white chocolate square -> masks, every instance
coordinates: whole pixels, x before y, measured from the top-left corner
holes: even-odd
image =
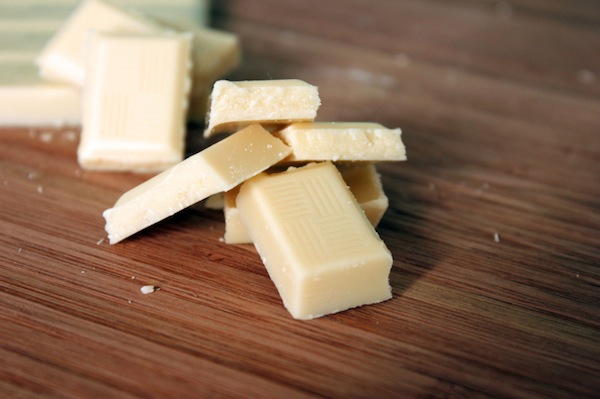
[[[235,130],[242,126],[252,123],[260,123],[264,125],[279,125],[302,121],[313,121],[320,105],[318,88],[303,81],[295,79],[286,79],[282,80],[265,80],[232,82],[224,80],[217,81],[214,85],[210,98],[210,105],[207,128],[204,133],[206,138],[215,133]]]
[[[111,244],[116,243],[214,194],[230,190],[244,181],[265,170],[289,154],[290,149],[256,123],[222,140],[123,194],[111,209],[106,210],[103,215],[106,220],[106,230]]]
[[[84,62],[85,40],[88,32],[92,30],[127,33],[149,33],[162,31],[164,29],[153,21],[131,11],[127,11],[108,1],[102,0],[83,0],[61,28],[50,40],[38,57],[36,61],[39,67],[41,76],[47,79],[66,82],[81,86],[84,80]]]
[[[78,151],[78,159],[83,168],[98,170],[121,170],[141,172],[163,170],[181,161],[184,154],[185,118],[190,81],[191,35],[170,33],[144,34],[119,34],[95,32],[89,35],[84,98],[82,137]]]
[[[391,298],[389,275],[393,261],[391,254],[363,213],[335,166],[328,161],[269,175],[263,173],[243,183],[236,201],[242,219],[288,311],[296,319],[309,319],[367,304],[376,303]]]
[[[284,161],[291,162],[324,161],[401,161],[406,159],[406,152],[401,137],[401,129],[389,129],[377,123],[365,122],[308,122],[304,123],[294,123],[273,134],[292,148],[292,154]]]

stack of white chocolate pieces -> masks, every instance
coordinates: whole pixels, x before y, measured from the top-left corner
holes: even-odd
[[[109,241],[113,244],[201,200],[223,192],[226,229],[224,240],[228,243],[254,243],[288,311],[296,319],[310,319],[354,307],[383,301],[391,297],[389,278],[393,258],[374,228],[389,205],[373,162],[405,160],[405,154],[400,129],[388,129],[376,123],[352,123],[314,122],[320,102],[317,88],[300,80],[238,81],[217,81],[213,87],[205,137],[224,131],[234,133],[124,194],[113,207],[104,212]]]
[[[181,161],[184,157],[186,125],[187,120],[204,121],[208,95],[214,82],[232,70],[240,62],[240,46],[236,35],[198,26],[187,21],[179,25],[170,18],[167,23],[153,19],[138,12],[107,0],[83,0],[41,51],[36,60],[41,77],[54,87],[55,104],[49,101],[39,112],[63,113],[66,123],[76,122],[80,116],[82,128],[78,159],[83,168],[97,170],[116,170],[142,172],[161,171]],[[12,90],[13,100],[22,92]],[[79,109],[79,92],[84,97]]]

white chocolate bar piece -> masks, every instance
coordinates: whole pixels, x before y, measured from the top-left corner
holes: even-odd
[[[217,81],[214,85],[210,98],[210,106],[208,118],[208,124],[203,136],[208,137],[215,133],[234,130],[240,126],[252,123],[260,123],[264,125],[278,125],[301,121],[312,121],[316,117],[316,113],[320,105],[320,100],[317,87],[296,79],[285,79],[283,80],[266,80],[233,82],[224,80]]]
[[[79,125],[81,121],[81,99],[80,90],[69,85],[44,81],[38,77],[37,70],[32,62],[20,62],[0,61],[0,126],[8,126],[29,127],[42,126],[57,127]]]
[[[376,227],[382,218],[389,205],[389,201],[384,192],[381,180],[381,176],[378,173],[374,164],[367,162],[359,162],[361,163],[338,165],[338,169],[346,183],[372,225]]]
[[[192,30],[194,35],[193,46],[193,61],[194,65],[192,77],[194,82],[192,92],[188,116],[190,120],[204,123],[206,116],[208,104],[208,100],[212,87],[216,80],[222,78],[238,66],[241,59],[241,49],[238,36],[231,33],[208,28],[200,28]]]
[[[105,211],[103,215],[106,220],[106,229],[110,243],[114,244],[134,234],[147,227],[164,219],[189,206],[217,193],[230,190],[242,182],[263,171],[288,155],[291,150],[259,125],[254,124],[218,142],[136,187],[122,195],[112,208]]]
[[[185,118],[190,82],[191,35],[174,33],[138,34],[119,34],[94,32],[89,35],[83,113],[83,124],[78,155],[79,164],[86,169],[103,170],[121,170],[141,172],[163,170],[181,161],[184,154]]]
[[[377,172],[374,164],[365,162],[348,165],[338,165],[338,168],[344,180],[371,224],[376,227],[383,216],[388,207],[389,203],[388,199],[383,190],[380,176]],[[225,227],[224,242],[228,244],[246,244],[253,243],[247,229],[241,220],[240,214],[236,204],[236,198],[239,191],[239,186],[224,194],[222,205],[225,221]]]
[[[39,20],[35,19],[35,24],[19,20],[12,12],[2,13],[19,7],[16,1],[10,4],[2,5],[0,9],[0,126],[31,127],[40,126],[57,127],[79,125],[81,121],[81,99],[80,90],[65,84],[44,81],[39,76],[37,69],[34,64],[35,57],[51,33]]]
[[[296,319],[309,319],[367,304],[376,303],[391,298],[389,275],[393,260],[390,252],[374,230],[355,200],[335,166],[329,162],[322,162],[271,175],[261,174],[243,183],[236,201],[243,221],[288,311]]]
[[[239,192],[240,186],[238,186],[224,193],[223,202],[223,209],[225,224],[224,242],[228,244],[251,244],[252,240],[245,225],[242,221],[239,211],[236,204],[236,199]]]
[[[293,123],[274,134],[292,148],[293,152],[284,162],[314,161],[400,161],[406,159],[406,152],[401,137],[401,129],[389,129],[377,123],[363,122],[308,122],[304,123]]]
[[[81,86],[84,80],[84,59],[85,41],[88,32],[92,30],[125,33],[148,33],[159,32],[164,29],[153,21],[140,15],[129,12],[105,0],[83,0],[67,21],[46,45],[36,61],[39,67],[41,76],[47,79],[66,82]]]

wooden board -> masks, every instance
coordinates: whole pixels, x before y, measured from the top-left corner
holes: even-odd
[[[600,36],[600,4],[593,0],[562,1],[520,0],[511,2],[466,0],[252,1],[214,2],[214,25],[241,35],[245,61],[231,79],[300,78],[319,86],[322,99],[319,120],[366,120],[402,128],[409,161],[379,166],[391,204],[378,230],[395,257],[391,278],[394,298],[382,304],[359,308],[311,321],[294,321],[285,310],[253,247],[227,245],[220,241],[224,227],[222,214],[196,206],[116,246],[106,244],[101,213],[123,193],[149,176],[81,171],[76,162],[78,129],[4,129],[0,130],[0,397],[147,398],[236,397],[487,398],[593,398],[600,393]],[[201,148],[200,130],[190,129],[190,152]],[[140,286],[153,283],[161,289],[149,295],[140,294]]]

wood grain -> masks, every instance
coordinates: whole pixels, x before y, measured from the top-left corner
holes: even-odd
[[[495,1],[466,0],[274,1],[235,1],[214,2],[213,25],[239,33],[244,49],[244,63],[231,79],[301,78],[319,86],[322,99],[319,120],[367,120],[402,128],[409,161],[379,166],[391,206],[377,229],[395,257],[391,278],[394,298],[386,303],[359,308],[308,322],[293,321],[283,306],[253,247],[222,244],[223,215],[197,205],[119,244],[107,245],[101,213],[124,192],[150,176],[82,171],[76,163],[78,129],[1,129],[0,139],[0,396],[8,398],[51,397],[80,398],[316,397],[379,398],[594,398],[600,393],[600,111],[600,3],[590,0],[564,2],[535,0]],[[190,127],[190,153],[203,147],[198,127]],[[147,296],[138,291],[146,283],[161,289]]]

